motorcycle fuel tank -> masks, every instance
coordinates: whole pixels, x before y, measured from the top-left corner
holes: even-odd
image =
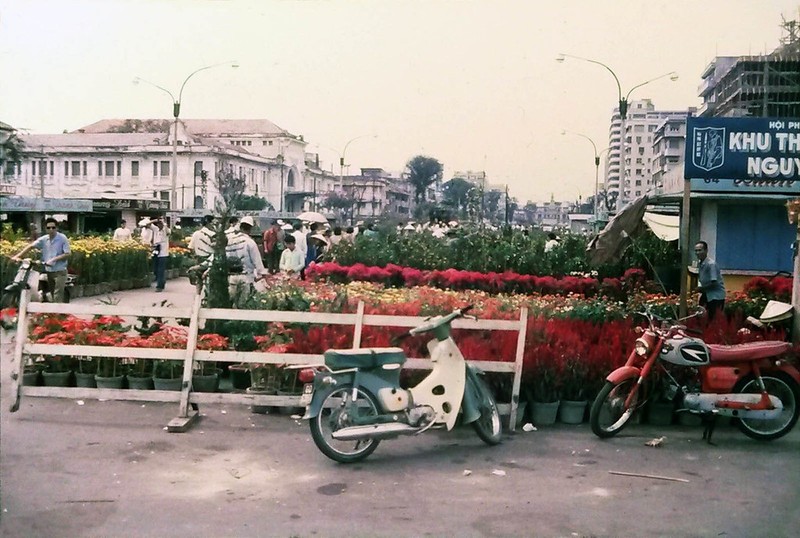
[[[665,361],[682,366],[702,366],[710,363],[710,353],[709,349],[702,339],[683,336],[676,336],[665,341],[661,349],[660,358]]]

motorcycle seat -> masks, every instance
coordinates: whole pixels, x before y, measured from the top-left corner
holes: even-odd
[[[400,347],[390,347],[388,348],[368,348],[336,350],[329,350],[324,353],[324,357],[325,365],[334,370],[349,368],[358,368],[363,369],[378,368],[390,364],[395,364],[402,365],[406,359],[404,352]]]
[[[777,341],[760,341],[741,344],[731,345],[725,345],[709,344],[710,353],[712,362],[751,361],[777,356],[787,352],[791,349],[791,344],[787,342]]]

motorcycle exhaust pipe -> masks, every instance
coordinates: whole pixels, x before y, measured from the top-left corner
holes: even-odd
[[[387,439],[403,435],[413,435],[419,432],[421,428],[417,428],[403,423],[385,423],[381,424],[377,424],[348,427],[332,432],[331,436],[335,439],[345,441],[349,440],[370,439]]]

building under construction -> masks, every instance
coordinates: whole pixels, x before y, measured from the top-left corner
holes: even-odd
[[[699,111],[699,116],[710,117],[777,117],[796,118],[800,116],[800,21],[783,21],[784,34],[780,46],[769,54],[754,56],[728,57],[716,57],[701,74],[703,81],[697,91],[704,102]]]

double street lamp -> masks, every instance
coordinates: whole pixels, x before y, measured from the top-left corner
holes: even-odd
[[[609,146],[598,153],[596,145],[592,138],[584,134],[580,133],[563,130],[561,134],[563,135],[572,134],[583,138],[589,141],[592,145],[594,154],[595,174],[594,202],[593,207],[595,226],[597,228],[600,215],[599,206],[599,176],[600,156],[611,149]]]
[[[167,89],[140,77],[135,77],[132,83],[136,84],[143,82],[155,87],[168,94],[173,102],[173,109],[174,125],[172,154],[171,173],[171,199],[170,208],[173,212],[177,210],[177,153],[178,121],[180,112],[182,93],[187,83],[193,76],[199,72],[216,67],[228,65],[234,68],[238,68],[239,64],[235,61],[228,61],[202,67],[194,71],[187,76],[180,87],[177,98]]]
[[[678,78],[678,74],[674,70],[633,86],[624,97],[619,79],[614,71],[604,63],[594,60],[572,55],[561,53],[556,57],[556,61],[560,63],[567,58],[571,58],[584,61],[602,66],[613,76],[618,88],[618,108],[620,116],[620,165],[619,194],[624,193],[626,178],[625,146],[626,140],[626,121],[629,102],[629,99],[633,91],[645,85],[668,76],[674,83]],[[617,203],[617,209],[621,208],[622,196],[618,194]]]

